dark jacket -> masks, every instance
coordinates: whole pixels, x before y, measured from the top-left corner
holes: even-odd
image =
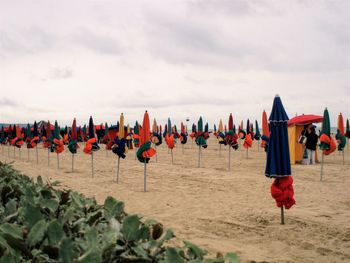
[[[305,145],[307,149],[315,151],[316,149],[317,144],[318,140],[318,135],[314,132],[316,131],[312,131],[310,132],[306,132],[305,135],[307,138],[306,144]]]

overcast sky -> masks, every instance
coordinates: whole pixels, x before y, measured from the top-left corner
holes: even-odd
[[[149,111],[151,119],[155,118],[162,123],[170,116],[175,124],[190,116],[191,122],[196,121],[201,114],[211,125],[222,117],[225,124],[231,111],[236,124],[248,118],[260,121],[263,108],[270,112],[274,94],[279,94],[290,118],[296,114],[309,113],[322,114],[325,107],[329,109],[333,126],[340,111],[346,118],[350,118],[350,1],[321,1],[209,0],[170,1],[166,0],[125,1],[89,0],[0,0],[0,122],[30,122],[43,119],[58,120],[62,125],[71,124],[73,117],[77,117],[79,123],[88,122],[89,115],[93,115],[95,123],[116,122],[123,111],[127,122],[134,123],[135,119],[142,119],[144,109]]]

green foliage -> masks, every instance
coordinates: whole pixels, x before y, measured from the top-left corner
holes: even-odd
[[[213,259],[206,258],[206,251],[187,241],[182,248],[171,247],[166,243],[175,236],[172,230],[163,231],[163,225],[155,220],[143,220],[137,215],[127,215],[124,210],[124,203],[117,200],[112,197],[107,197],[103,205],[98,205],[94,199],[85,197],[79,193],[69,190],[57,190],[53,188],[59,183],[44,183],[42,178],[38,177],[36,182],[14,170],[11,166],[0,162],[0,263],[37,262],[87,263],[132,262],[157,262],[170,263],[193,262],[221,263],[225,262],[234,263],[239,262],[237,255],[233,253]]]

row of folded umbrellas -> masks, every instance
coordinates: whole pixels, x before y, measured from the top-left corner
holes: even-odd
[[[144,164],[144,191],[146,191],[147,177],[146,168],[149,161],[156,153],[156,147],[162,144],[163,138],[170,150],[176,146],[176,140],[180,140],[181,144],[187,144],[188,136],[195,141],[199,151],[198,160],[198,167],[200,167],[201,149],[207,147],[207,140],[211,133],[217,138],[220,145],[229,145],[229,154],[232,147],[237,151],[239,138],[244,141],[243,146],[247,150],[252,146],[253,140],[261,140],[261,147],[265,148],[266,154],[266,162],[265,175],[275,179],[271,187],[271,195],[276,201],[277,206],[281,208],[281,220],[284,224],[283,207],[288,209],[295,204],[289,152],[288,125],[300,125],[323,121],[320,135],[320,147],[322,154],[321,180],[322,180],[323,160],[324,155],[328,155],[335,151],[336,147],[335,141],[331,135],[331,131],[329,115],[327,107],[324,111],[323,117],[314,115],[302,115],[289,120],[279,96],[274,97],[273,106],[268,120],[265,110],[262,114],[262,136],[257,121],[255,121],[255,132],[252,124],[248,120],[245,130],[242,121],[236,131],[232,114],[229,115],[227,127],[220,119],[218,126],[214,125],[213,132],[209,131],[208,122],[204,126],[202,117],[193,125],[190,134],[187,130],[187,126],[181,123],[180,133],[171,123],[170,118],[162,131],[161,125],[154,120],[151,130],[149,115],[146,110],[141,126],[137,121],[132,130],[129,125],[125,126],[123,113],[120,117],[119,124],[111,126],[94,125],[92,117],[89,118],[89,126],[77,127],[75,118],[71,128],[60,129],[57,122],[53,126],[49,122],[40,129],[35,121],[33,126],[29,125],[25,128],[21,128],[17,125],[6,127],[1,127],[0,134],[0,143],[20,147],[25,144],[30,148],[35,148],[40,141],[49,152],[56,152],[58,161],[58,155],[63,152],[66,144],[72,155],[72,170],[74,162],[74,155],[79,147],[78,141],[85,141],[83,152],[92,156],[92,177],[93,175],[93,153],[100,149],[99,142],[106,144],[106,149],[111,150],[118,156],[118,163],[117,182],[119,177],[119,167],[120,159],[126,157],[125,153],[130,148],[137,147],[136,156],[139,161]],[[336,138],[338,145],[338,150],[343,150],[346,143],[346,137],[350,138],[349,120],[347,120],[345,130],[343,117],[340,113],[338,120],[338,127]]]

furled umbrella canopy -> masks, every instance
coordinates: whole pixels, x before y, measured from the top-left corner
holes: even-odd
[[[168,118],[167,125],[167,129],[165,137],[165,141],[169,149],[173,149],[175,146],[175,141],[174,134],[172,130],[172,126],[170,118]]]
[[[283,206],[287,209],[291,208],[295,203],[294,197],[293,180],[291,174],[291,170],[289,150],[288,129],[288,117],[286,113],[281,100],[279,96],[275,96],[272,109],[269,119],[271,132],[267,156],[265,174],[267,177],[276,178],[271,186],[271,195],[275,200],[277,206],[281,208],[281,219],[283,225],[284,223],[284,217]]]
[[[181,123],[181,127],[180,140],[181,144],[186,144],[187,142],[187,134],[185,126],[182,121]]]
[[[265,152],[268,152],[269,141],[270,133],[269,126],[268,124],[266,111],[264,110],[262,114],[262,132],[263,132],[261,137],[262,141],[261,143],[261,147],[265,149]]]
[[[323,152],[324,155],[328,155],[335,151],[336,149],[336,144],[332,137],[331,136],[330,121],[328,109],[326,108],[324,111],[322,126],[321,130],[320,141],[320,148]]]
[[[77,148],[79,148],[78,143],[78,139],[76,123],[76,118],[74,118],[72,125],[71,134],[71,138],[69,143],[68,146],[69,151],[73,154],[76,154],[77,152]]]
[[[64,144],[60,137],[60,131],[57,120],[55,123],[53,135],[51,140],[52,140],[51,148],[51,152],[56,152],[58,154],[62,153],[64,150]]]
[[[140,162],[144,163],[148,163],[150,159],[150,158],[154,156],[156,152],[152,147],[151,149],[150,132],[150,124],[148,112],[146,111],[144,115],[142,127],[140,134],[140,147],[137,152],[137,157]]]
[[[88,130],[88,136],[89,138],[86,143],[83,151],[87,154],[91,154],[94,151],[96,151],[100,149],[100,148],[97,143],[97,141],[95,135],[94,125],[93,121],[92,116],[90,116]]]
[[[246,134],[245,139],[243,145],[244,148],[249,149],[251,146],[252,148],[253,141],[251,127],[249,119],[247,119]]]
[[[138,121],[136,121],[134,128],[133,136],[134,140],[134,143],[135,147],[139,147],[140,143],[139,127]]]
[[[200,147],[207,148],[207,144],[205,138],[203,128],[203,120],[201,116],[198,121],[198,123],[196,135],[196,144]]]
[[[338,151],[343,151],[343,148],[344,150],[346,144],[346,140],[344,128],[344,122],[342,114],[340,113],[338,117],[338,122],[337,133],[336,137],[338,144]]]
[[[349,119],[347,119],[346,126],[346,137],[349,138],[350,138],[350,126]]]
[[[260,130],[259,127],[257,119],[255,122],[255,132],[254,139],[256,140],[260,140],[261,136]]]
[[[218,131],[217,136],[219,144],[227,145],[227,143],[225,139],[225,135],[223,125],[222,119],[219,120]]]
[[[234,149],[237,150],[238,148],[238,137],[234,130],[234,126],[232,113],[230,113],[228,123],[228,130],[225,135],[225,139],[226,143]]]
[[[126,156],[125,154],[127,150],[126,143],[125,135],[124,124],[124,117],[123,113],[121,113],[119,123],[118,131],[118,135],[114,140],[114,144],[112,147],[112,152],[116,154],[119,158],[123,158],[123,160]],[[118,167],[119,169],[119,164]]]

